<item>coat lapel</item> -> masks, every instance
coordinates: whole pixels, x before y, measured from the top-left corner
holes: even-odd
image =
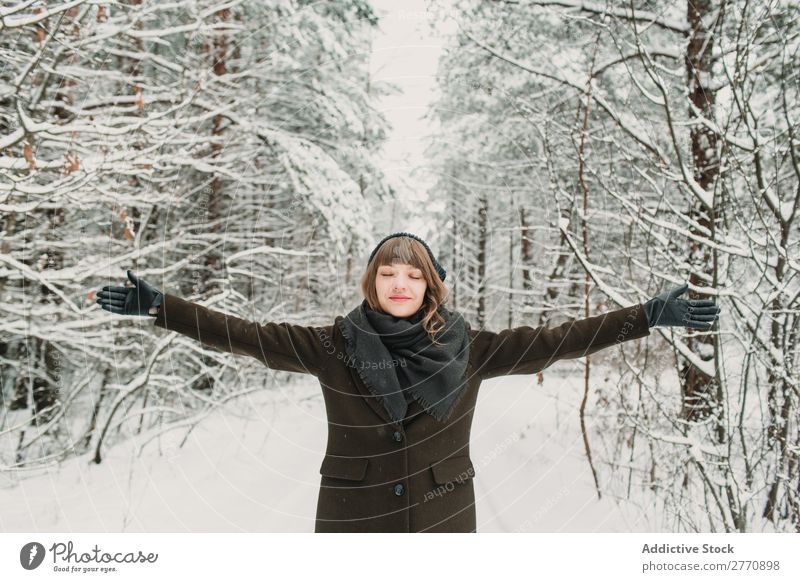
[[[372,394],[359,375],[355,368],[349,367],[352,380],[359,392],[370,407],[387,423],[392,425],[396,424],[391,417],[386,409],[376,396]]]
[[[415,399],[409,404],[406,417],[403,422],[403,425],[407,426],[416,419],[420,418],[427,413],[423,407]]]

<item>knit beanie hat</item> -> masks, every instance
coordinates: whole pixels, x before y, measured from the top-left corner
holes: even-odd
[[[419,242],[424,246],[441,280],[444,281],[446,276],[446,272],[436,259],[426,242],[416,235],[406,232],[396,232],[385,237],[380,241],[370,255],[368,262],[369,265],[377,251],[383,243],[392,238],[400,236],[404,236],[409,237]]]

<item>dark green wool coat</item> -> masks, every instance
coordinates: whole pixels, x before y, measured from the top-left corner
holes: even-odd
[[[498,332],[470,330],[469,379],[446,422],[439,422],[413,401],[403,422],[394,423],[380,402],[363,383],[356,368],[348,366],[344,340],[336,324],[343,316],[337,316],[333,324],[318,327],[279,323],[258,324],[201,306],[166,293],[154,325],[183,334],[207,345],[230,353],[253,356],[272,369],[313,374],[320,381],[328,419],[327,451],[320,468],[321,477],[316,516],[315,532],[476,532],[476,519],[473,480],[475,473],[470,456],[470,430],[479,387],[483,380],[509,374],[534,374],[561,359],[581,357],[622,342],[650,335],[645,308],[640,304],[549,328],[523,326]]]

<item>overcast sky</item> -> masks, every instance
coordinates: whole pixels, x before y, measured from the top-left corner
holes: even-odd
[[[401,189],[401,197],[424,199],[432,177],[427,170],[422,152],[426,144],[424,137],[433,130],[428,121],[421,119],[434,96],[435,78],[437,62],[447,34],[454,28],[453,22],[447,23],[440,32],[430,30],[433,14],[427,10],[428,0],[371,0],[380,18],[379,29],[375,34],[374,49],[369,62],[374,79],[391,81],[401,86],[404,93],[384,98],[381,102],[381,109],[394,127],[384,147],[382,158],[384,170],[395,185],[408,184],[408,189]],[[418,201],[407,206],[409,211],[420,210],[420,216],[409,216],[407,222],[392,222],[387,228],[409,230],[425,237],[437,231],[436,226],[424,220],[425,213],[432,208],[431,202],[422,203]],[[393,214],[402,214],[403,210],[398,208]]]

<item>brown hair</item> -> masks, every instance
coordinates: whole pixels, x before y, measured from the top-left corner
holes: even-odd
[[[389,239],[381,245],[368,265],[361,279],[361,288],[370,308],[383,313],[377,293],[375,281],[377,276],[379,267],[396,263],[405,263],[421,270],[427,286],[421,308],[423,312],[421,323],[435,345],[440,345],[435,338],[437,333],[443,330],[445,322],[443,317],[437,311],[440,305],[446,305],[449,296],[449,292],[440,278],[424,246],[414,239],[404,236],[398,236]]]

